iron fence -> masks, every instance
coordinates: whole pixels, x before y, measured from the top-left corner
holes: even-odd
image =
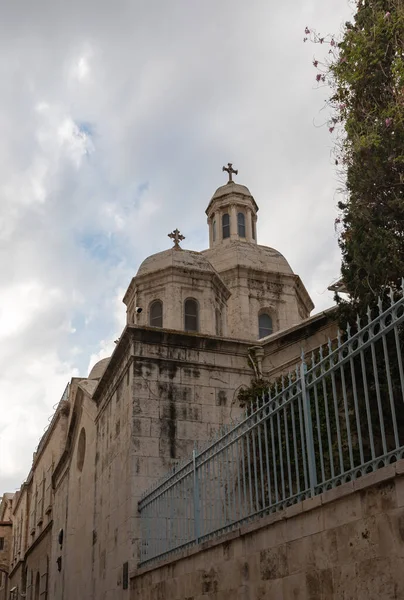
[[[145,493],[139,503],[142,534],[140,564],[144,566],[231,530],[243,524],[363,475],[402,457],[404,453],[404,373],[402,364],[404,307],[404,297],[395,302],[392,293],[385,311],[380,300],[374,318],[369,309],[364,323],[358,318],[354,332],[350,327],[335,340],[302,359],[301,364],[250,405],[241,420],[219,432],[218,437],[199,450],[195,448],[192,459],[186,461]]]

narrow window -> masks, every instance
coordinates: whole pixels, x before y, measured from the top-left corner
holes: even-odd
[[[240,212],[238,214],[237,220],[238,218],[238,233],[239,237],[245,238],[246,237],[245,226],[245,218],[244,213]]]
[[[86,447],[86,435],[85,430],[83,427],[80,432],[77,449],[77,467],[80,472],[82,471],[84,463]]]
[[[187,299],[184,304],[185,326],[185,331],[198,332],[198,305],[196,299]]]
[[[150,307],[149,322],[150,326],[155,327],[163,327],[163,303],[159,300],[157,300],[152,303]]]
[[[252,239],[256,240],[255,239],[255,223],[253,218],[252,220]]]
[[[229,238],[230,236],[230,217],[228,213],[224,213],[222,217],[222,231],[223,239]]]
[[[216,240],[216,220],[213,220],[212,229],[213,239],[214,243]]]
[[[259,316],[259,339],[260,339],[269,335],[272,334],[273,330],[272,321],[271,317],[268,314],[264,313],[260,315]]]
[[[4,549],[4,537],[0,537],[0,551]]]
[[[222,324],[222,316],[221,312],[218,308],[215,310],[216,324],[216,335],[221,336],[223,335]]]
[[[39,572],[37,572],[35,586],[35,600],[39,600],[40,590],[40,576]]]

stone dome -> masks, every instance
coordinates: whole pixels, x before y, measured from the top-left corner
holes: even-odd
[[[267,272],[273,272],[285,274],[293,274],[293,271],[284,256],[275,249],[268,247],[236,240],[231,240],[226,243],[219,246],[202,252],[219,273],[225,270],[238,266],[247,267]]]
[[[105,371],[110,360],[110,357],[101,360],[96,363],[92,368],[88,376],[88,379],[95,380],[101,379],[101,378]]]
[[[150,256],[143,261],[140,266],[137,273],[137,277],[159,271],[170,267],[174,267],[187,270],[195,270],[203,272],[215,272],[215,270],[206,258],[201,253],[194,251],[173,248]]]
[[[213,195],[211,200],[216,199],[229,194],[239,194],[243,195],[252,196],[251,192],[249,190],[246,186],[236,183],[232,181],[224,185],[219,187]]]

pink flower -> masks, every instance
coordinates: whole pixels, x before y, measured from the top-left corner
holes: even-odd
[[[334,39],[331,39],[330,45],[333,46],[337,45],[336,44]]]
[[[317,69],[318,64],[318,60],[314,60],[313,63],[314,67],[316,67]]]
[[[330,133],[334,133],[333,132],[335,128],[336,127],[330,127],[329,130]]]
[[[321,74],[317,74],[316,77],[316,81],[319,82],[321,81]]]
[[[305,30],[305,34],[308,35],[310,34],[310,29],[306,26]]]
[[[385,123],[386,127],[390,127],[390,126],[392,123],[393,119],[389,117],[390,118],[386,118],[385,121]]]
[[[391,13],[390,12],[386,12],[384,16],[385,21],[386,20],[389,20],[391,16]]]
[[[346,108],[346,104],[345,103],[341,103],[339,106],[339,109],[342,110]]]

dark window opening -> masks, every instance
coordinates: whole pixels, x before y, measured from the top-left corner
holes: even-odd
[[[192,299],[189,299],[185,301],[184,309],[185,321],[185,331],[198,332],[198,305],[196,300]]]
[[[230,217],[228,213],[227,213],[222,216],[222,231],[223,239],[229,238],[230,236]]]
[[[163,305],[161,301],[157,300],[151,304],[150,309],[150,313],[149,320],[150,326],[157,327],[163,327]]]
[[[273,330],[272,320],[270,316],[268,314],[264,313],[259,316],[259,339],[260,339],[269,335],[272,334]]]
[[[216,309],[215,314],[216,320],[215,318],[216,324],[216,335],[221,336],[223,335],[222,319],[222,315],[220,310],[218,309]]]
[[[238,218],[238,233],[239,237],[245,238],[246,237],[245,220],[245,215],[241,212],[239,212],[238,215],[237,220]]]

